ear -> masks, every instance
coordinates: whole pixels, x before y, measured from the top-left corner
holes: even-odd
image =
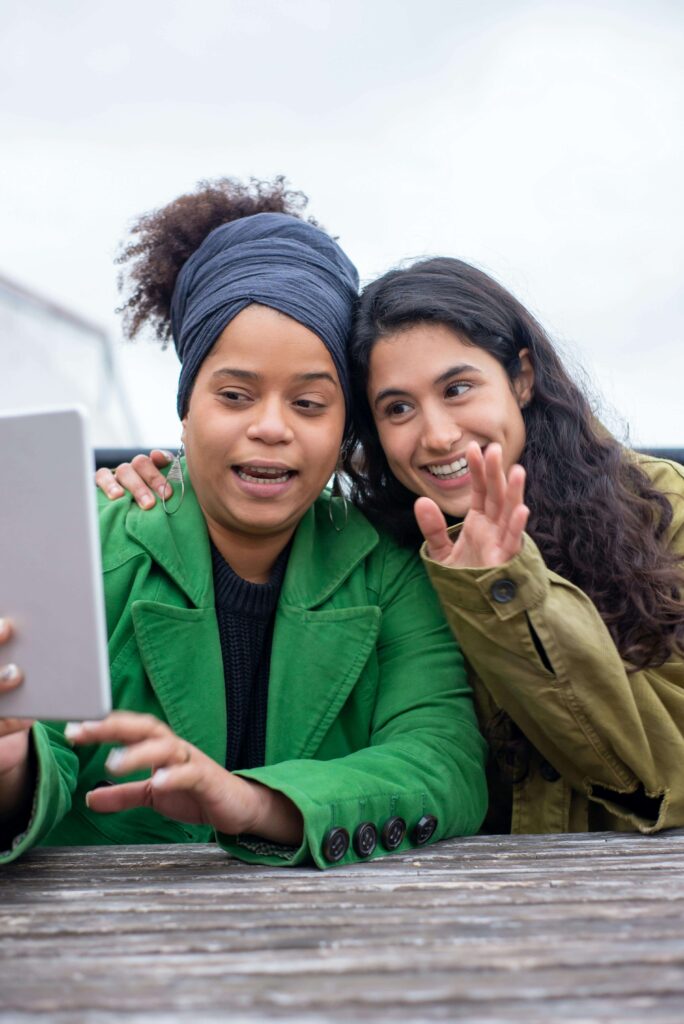
[[[528,349],[524,348],[519,351],[518,356],[521,368],[513,383],[513,388],[521,408],[524,408],[532,399],[534,395],[534,368],[530,359]]]

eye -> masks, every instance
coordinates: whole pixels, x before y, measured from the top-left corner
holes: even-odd
[[[242,404],[251,401],[251,397],[243,392],[231,389],[224,389],[219,392],[220,397],[230,404]]]
[[[412,410],[412,406],[408,402],[402,401],[395,401],[385,408],[385,413],[388,417],[399,418],[406,415]]]
[[[457,381],[448,385],[445,391],[445,397],[450,398],[455,398],[460,397],[468,392],[472,387],[471,383],[464,381]]]
[[[325,411],[327,407],[326,403],[309,398],[298,398],[294,402],[295,407],[301,411],[310,414],[316,414]]]

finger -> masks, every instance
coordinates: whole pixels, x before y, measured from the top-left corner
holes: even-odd
[[[173,735],[169,727],[153,716],[124,711],[117,711],[112,713],[101,721],[68,722],[64,732],[66,738],[74,744],[110,743],[115,744],[121,743],[127,745],[143,741],[149,738]]]
[[[471,510],[478,512],[484,512],[486,493],[487,488],[486,481],[484,460],[481,448],[476,442],[470,442],[466,449],[466,456],[471,477]]]
[[[152,460],[157,467],[162,468],[172,462],[174,457],[172,453],[167,450],[159,449],[152,449],[149,454],[150,459]]]
[[[523,467],[519,465],[514,465],[509,472],[505,494],[505,499],[500,524],[501,530],[500,535],[502,539],[508,531],[511,517],[517,507],[524,504],[525,471]]]
[[[132,495],[138,506],[146,510],[152,508],[157,500],[131,463],[123,463],[116,467],[115,474],[117,480],[122,487]]]
[[[4,737],[15,733],[27,731],[33,726],[35,720],[22,718],[0,718],[0,737]]]
[[[141,454],[134,457],[131,464],[136,472],[147,485],[151,491],[165,498],[169,498],[173,492],[172,486],[167,481],[164,475],[160,472],[151,456]],[[164,459],[163,465],[166,465],[167,453],[158,452]]]
[[[98,469],[95,475],[95,480],[96,484],[110,499],[115,500],[123,496],[125,492],[123,488],[117,483],[112,470],[103,467]]]
[[[88,808],[99,813],[114,813],[136,807],[152,805],[152,795],[150,787],[151,779],[146,779],[140,781],[110,786],[102,786],[88,792],[85,798]]]
[[[439,507],[433,500],[426,497],[421,497],[415,502],[414,512],[419,527],[427,543],[429,557],[438,562],[443,562],[447,560],[453,549],[453,543],[448,535],[446,522],[443,514]]]
[[[505,560],[507,561],[519,554],[522,548],[524,531],[529,517],[529,509],[526,505],[519,504],[513,512],[509,521],[507,530],[501,542],[501,547]]]
[[[192,760],[185,764],[165,767],[155,772],[150,781],[152,789],[156,791],[195,791],[202,788],[202,784],[206,781],[206,765],[196,760]]]
[[[10,663],[0,667],[0,693],[10,692],[20,686],[24,679],[23,674],[16,664]]]
[[[156,769],[174,764],[180,764],[187,763],[191,756],[191,746],[170,732],[162,738],[144,741],[125,748],[114,748],[109,754],[105,762],[107,770],[113,774],[126,774],[144,769]]]
[[[503,470],[501,446],[497,443],[493,443],[487,446],[484,459],[486,482],[486,493],[484,511],[488,518],[495,522],[499,520],[504,507],[506,490],[506,478]]]

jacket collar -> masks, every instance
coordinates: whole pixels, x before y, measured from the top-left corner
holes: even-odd
[[[305,608],[314,608],[327,600],[378,543],[378,533],[357,509],[349,505],[346,520],[341,500],[325,492],[304,515],[297,528],[281,594],[282,603]],[[186,473],[184,500],[176,514],[167,517],[159,501],[151,511],[143,511],[133,502],[127,514],[126,526],[128,533],[141,544],[187,595],[197,608],[214,607],[214,592],[208,534],[203,514]],[[344,522],[344,527],[336,529],[330,516],[331,503],[335,523]]]

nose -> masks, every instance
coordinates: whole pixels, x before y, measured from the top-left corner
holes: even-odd
[[[453,418],[451,413],[443,409],[426,411],[424,415],[421,443],[425,450],[442,454],[447,454],[463,436],[463,432]]]
[[[258,440],[271,445],[290,443],[294,438],[294,433],[289,423],[287,415],[287,407],[280,397],[274,395],[255,404],[253,418],[247,428],[247,437],[251,440]]]

